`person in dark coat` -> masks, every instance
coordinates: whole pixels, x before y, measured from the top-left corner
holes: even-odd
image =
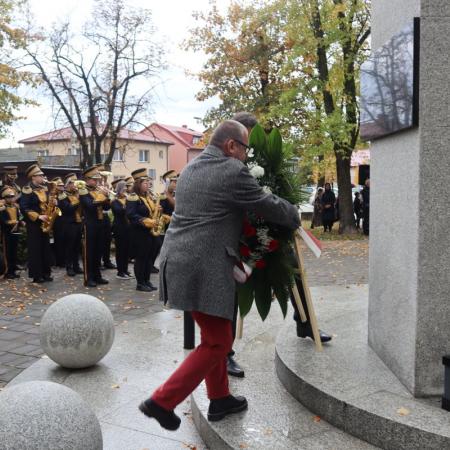
[[[49,204],[56,206],[57,202],[57,198],[50,198],[45,182],[44,174],[36,163],[26,169],[26,176],[30,179],[30,183],[22,188],[22,194],[19,200],[20,209],[25,219],[27,231],[28,267],[29,277],[33,279],[33,282],[38,283],[53,281],[51,274],[51,249],[49,239],[49,233],[43,231],[44,224],[48,225],[52,218],[46,214],[49,209]]]
[[[78,190],[75,185],[75,181],[77,181],[77,177],[75,173],[70,173],[64,178],[65,186],[65,192],[61,193],[58,198],[59,204],[62,214],[64,251],[65,251],[65,262],[66,272],[68,276],[72,277],[78,274],[84,274],[80,266],[79,259],[82,237],[82,224],[81,207]]]
[[[335,211],[336,198],[334,192],[332,191],[330,183],[325,183],[325,190],[323,194],[321,199],[322,209],[322,221],[324,228],[325,233],[328,229],[330,233],[331,232],[333,224],[336,218],[336,209]]]
[[[370,200],[370,179],[365,180],[365,185],[361,192],[362,197],[363,215],[363,233],[368,236],[369,234],[369,222]]]
[[[15,202],[17,195],[15,190],[8,186],[7,186],[1,190],[1,197],[6,203],[0,207],[0,222],[1,226],[4,262],[5,278],[10,279],[18,278],[20,277],[16,272],[17,266],[18,229],[20,225],[24,225],[24,223],[20,221],[19,207]]]
[[[316,227],[322,226],[322,207],[321,200],[323,193],[323,188],[319,187],[315,196],[313,204],[314,208],[313,213],[311,224],[311,229],[314,229]]]
[[[126,184],[125,180],[118,179],[111,184],[115,189],[116,195],[115,199],[111,202],[111,207],[114,217],[112,228],[115,244],[116,254],[117,278],[127,280],[133,278],[128,271],[128,266],[130,234],[130,224],[128,219],[126,216]]]
[[[57,216],[54,222],[52,230],[53,238],[54,265],[58,267],[65,267],[65,248],[66,248],[64,240],[64,221],[62,216]],[[56,187],[59,199],[59,195],[64,193],[64,183],[61,177],[56,177],[51,180],[52,183],[56,183]]]
[[[361,220],[363,216],[363,210],[362,206],[361,195],[359,192],[355,192],[354,197],[355,195],[355,198],[353,204],[353,208],[355,219],[355,224],[357,229],[360,229]]]
[[[145,169],[138,169],[132,172],[132,175],[135,180],[134,194],[129,195],[126,202],[126,214],[131,226],[131,233],[133,242],[135,261],[134,266],[134,270],[137,283],[136,290],[140,291],[149,292],[157,289],[150,281],[151,268],[154,261],[153,256],[155,252],[155,246],[157,242],[152,234],[152,230],[156,224],[154,218],[156,205],[149,193],[150,180]]]

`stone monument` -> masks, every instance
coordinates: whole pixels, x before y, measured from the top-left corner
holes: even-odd
[[[58,364],[66,368],[85,368],[96,364],[107,354],[113,343],[115,330],[113,317],[107,306],[97,298],[89,295],[76,293],[63,297],[49,307],[41,320],[40,331],[40,339],[42,348],[49,357]]]
[[[442,357],[450,352],[450,234],[448,228],[450,212],[450,197],[447,192],[450,175],[450,13],[450,2],[446,0],[372,0],[372,47],[375,51],[416,17],[420,17],[419,126],[414,128],[373,141],[371,148],[371,181],[369,299],[369,344],[383,361],[415,396],[441,395],[443,391],[443,374]]]

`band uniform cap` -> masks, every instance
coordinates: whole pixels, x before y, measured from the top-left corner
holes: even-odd
[[[83,177],[88,178],[97,179],[101,179],[101,176],[98,170],[98,166],[96,165],[88,168],[83,171]]]
[[[18,167],[16,166],[4,166],[4,172],[7,174],[17,174],[17,171]]]
[[[14,197],[16,196],[16,192],[12,188],[8,187],[4,187],[0,192],[1,192],[1,197],[3,198],[10,197]]]
[[[134,183],[134,178],[130,176],[130,177],[125,178],[125,181],[127,186],[135,184]]]
[[[51,182],[56,183],[57,186],[63,186],[64,184],[63,179],[62,181],[61,177],[56,177],[52,179]]]
[[[117,179],[111,182],[111,184],[114,188],[120,181],[125,181],[125,179],[124,178],[120,178],[118,179]]]
[[[144,168],[140,168],[142,169],[137,169],[132,172],[131,174],[134,180],[147,179],[149,179],[147,172],[148,171]]]
[[[64,181],[66,184],[68,183],[77,181],[77,175],[74,173],[69,173],[64,177]]]
[[[33,164],[27,168],[25,174],[28,178],[32,178],[34,176],[41,175],[45,175],[37,164]]]
[[[162,175],[162,178],[165,182],[168,178],[170,180],[174,180],[178,178],[178,176],[179,176],[175,170],[170,170],[168,171]]]

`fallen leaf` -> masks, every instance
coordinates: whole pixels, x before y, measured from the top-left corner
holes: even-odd
[[[248,448],[248,444],[244,443],[240,443],[242,444],[239,444],[239,448],[243,449]]]
[[[317,415],[313,417],[313,421],[315,422],[319,422],[321,421],[321,417]]]
[[[120,387],[120,385],[116,384],[114,384],[110,387],[113,389],[119,389]]]
[[[402,407],[397,410],[397,414],[401,416],[406,416],[410,414],[410,410],[406,408]]]

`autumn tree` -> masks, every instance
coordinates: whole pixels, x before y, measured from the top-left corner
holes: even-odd
[[[4,136],[7,129],[13,122],[21,118],[16,111],[22,106],[29,104],[34,104],[31,100],[24,98],[19,94],[18,89],[22,84],[34,84],[35,81],[31,73],[24,69],[19,54],[26,44],[28,39],[26,32],[21,28],[15,24],[15,14],[21,5],[21,2],[14,0],[0,0],[0,136]]]
[[[54,101],[57,107],[56,116],[61,116],[70,127],[82,152],[82,166],[103,162],[106,166],[110,165],[115,151],[120,131],[124,128],[139,124],[143,116],[149,113],[153,99],[154,80],[163,66],[161,47],[155,42],[150,10],[146,9],[128,7],[124,0],[95,0],[92,19],[84,25],[81,35],[73,32],[68,22],[62,23],[47,34],[42,34],[41,44],[28,47],[28,54]],[[105,160],[102,162],[102,148],[106,143]]]
[[[228,117],[238,110],[247,110],[255,112],[262,124],[268,128],[278,126],[288,141],[294,144],[300,156],[321,159],[330,154],[334,155],[339,189],[340,232],[354,232],[350,176],[350,157],[358,142],[359,132],[358,88],[359,67],[367,52],[367,40],[370,33],[369,0],[275,0],[264,2],[254,0],[247,2],[232,2],[226,13],[221,13],[216,3],[212,3],[211,11],[195,15],[202,24],[192,30],[186,46],[206,53],[208,60],[197,76],[204,86],[197,96],[200,101],[217,95],[221,103],[208,111],[204,122],[211,124]]]

